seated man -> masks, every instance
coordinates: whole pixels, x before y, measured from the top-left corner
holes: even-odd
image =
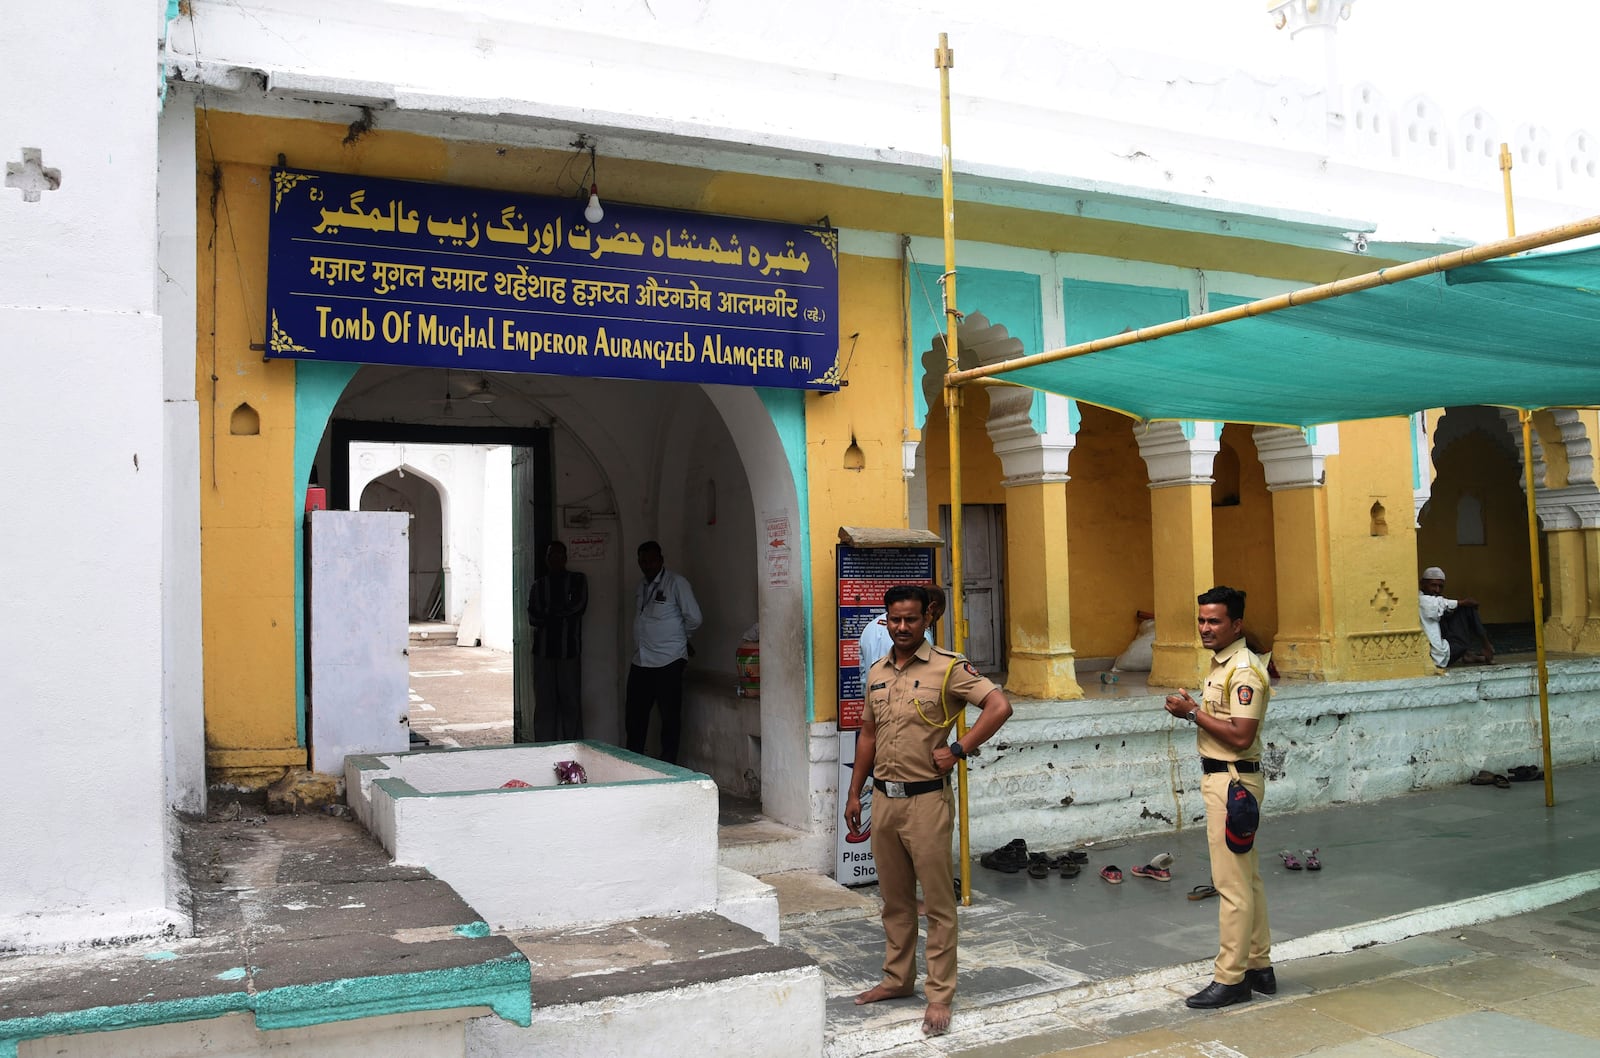
[[[1488,664],[1493,662],[1494,651],[1486,629],[1481,620],[1477,600],[1469,598],[1454,600],[1444,597],[1445,574],[1440,567],[1432,566],[1424,570],[1419,583],[1419,609],[1424,630],[1429,640],[1432,659],[1437,667],[1443,668],[1453,664]]]

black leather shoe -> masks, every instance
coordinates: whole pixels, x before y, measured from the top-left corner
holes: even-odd
[[[1191,1008],[1204,1009],[1218,1008],[1250,1000],[1252,996],[1251,986],[1247,981],[1232,985],[1224,984],[1214,980],[1202,990],[1186,999],[1186,1005]]]
[[[1276,995],[1278,988],[1273,967],[1269,966],[1264,968],[1254,969],[1247,969],[1244,983],[1250,987],[1254,992],[1270,995]]]

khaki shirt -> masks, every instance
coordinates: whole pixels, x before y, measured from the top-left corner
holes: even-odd
[[[901,668],[895,668],[893,650],[869,669],[864,706],[876,725],[876,746],[873,774],[883,781],[914,782],[943,778],[931,759],[933,750],[951,741],[954,718],[965,703],[980,704],[997,686],[979,673],[964,657],[923,641],[914,657]],[[941,689],[949,706],[940,703]]]
[[[1242,636],[1214,655],[1205,682],[1201,708],[1205,712],[1225,720],[1234,717],[1263,720],[1271,693],[1265,663],[1249,650]],[[1197,744],[1201,756],[1219,760],[1260,760],[1262,746],[1259,725],[1255,739],[1245,751],[1239,752],[1223,744],[1203,728],[1198,729]]]

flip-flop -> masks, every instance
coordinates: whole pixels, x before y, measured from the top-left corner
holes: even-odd
[[[1320,871],[1322,868],[1318,855],[1319,849],[1303,850],[1304,864],[1305,869],[1309,871]]]
[[[1279,854],[1286,869],[1293,871],[1298,871],[1302,869],[1302,865],[1300,861],[1293,852],[1286,850],[1282,850]]]
[[[1133,876],[1164,882],[1171,882],[1171,872],[1164,868],[1152,865],[1131,867]]]
[[[1193,887],[1187,895],[1187,899],[1194,901],[1202,900],[1217,895],[1217,891],[1214,886],[1207,884],[1202,884]]]
[[[1078,862],[1069,859],[1065,859],[1057,862],[1061,878],[1068,879],[1075,878],[1081,873],[1082,867]]]
[[[1468,780],[1469,784],[1476,785],[1495,785],[1496,774],[1486,770],[1481,770]]]
[[[1031,862],[1028,866],[1027,871],[1031,878],[1042,879],[1047,877],[1052,869],[1050,865],[1047,861],[1041,860]]]
[[[1493,778],[1493,785],[1497,788],[1504,789],[1509,788],[1510,781],[1506,776],[1497,774]]]
[[[1112,865],[1108,865],[1099,872],[1102,879],[1111,884],[1121,884],[1123,881],[1123,874],[1119,867]]]
[[[1063,854],[1063,858],[1068,860],[1081,866],[1087,863],[1089,858],[1088,853],[1082,849],[1072,849]]]
[[[1544,777],[1541,769],[1532,765],[1515,766],[1508,770],[1507,777],[1514,782],[1523,782],[1540,780]]]

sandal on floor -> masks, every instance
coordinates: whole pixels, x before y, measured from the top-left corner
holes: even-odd
[[[1088,853],[1084,850],[1079,848],[1069,850],[1063,854],[1063,858],[1081,866],[1087,863],[1089,858]]]
[[[1041,859],[1030,862],[1027,869],[1027,873],[1033,878],[1038,879],[1042,879],[1047,877],[1051,870],[1050,864],[1046,861]]]
[[[1207,884],[1202,884],[1193,887],[1187,895],[1187,898],[1192,901],[1202,900],[1217,895],[1217,891],[1214,886]]]
[[[1286,869],[1293,871],[1298,871],[1302,869],[1302,864],[1296,855],[1292,852],[1288,850],[1282,850],[1279,854]]]
[[[1510,768],[1506,776],[1513,782],[1523,782],[1541,780],[1544,776],[1542,770],[1536,766],[1530,765],[1524,765]]]
[[[1165,868],[1155,866],[1151,864],[1146,866],[1136,866],[1130,869],[1133,876],[1164,882],[1171,882],[1171,872]]]
[[[1304,866],[1307,871],[1318,871],[1323,868],[1318,857],[1319,849],[1303,850]]]
[[[1123,874],[1120,869],[1112,864],[1102,868],[1100,872],[1100,877],[1105,881],[1111,884],[1121,884],[1123,881]]]
[[[1082,868],[1078,862],[1068,859],[1062,858],[1057,864],[1061,878],[1066,879],[1076,878],[1081,872]]]

